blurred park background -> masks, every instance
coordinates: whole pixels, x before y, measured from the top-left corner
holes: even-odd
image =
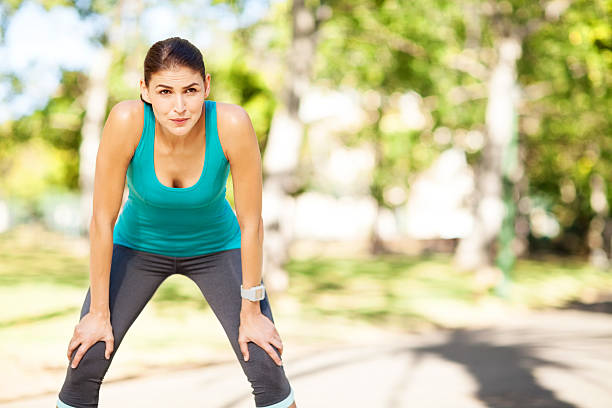
[[[516,367],[498,381],[523,387],[501,391],[469,361],[459,359],[472,386],[457,394],[467,399],[432,403],[425,394],[416,406],[398,398],[376,403],[363,397],[351,406],[494,407],[612,407],[612,346],[612,219],[610,215],[612,156],[612,0],[437,0],[416,2],[405,0],[2,0],[0,6],[0,406],[51,406],[67,369],[66,351],[89,283],[88,225],[91,213],[95,159],[101,131],[110,108],[123,99],[138,99],[144,56],[153,42],[173,36],[185,37],[201,49],[213,85],[209,99],[243,105],[253,121],[263,158],[264,275],[278,329],[284,341],[289,378],[291,365],[340,345],[364,345],[407,336],[443,361],[450,358],[419,336],[450,333],[439,345],[466,344],[469,330],[491,326],[505,331],[504,322],[528,333],[554,333],[576,339],[575,348],[592,344],[582,362],[598,360],[599,380],[562,377],[580,369],[564,360],[544,379],[522,361],[535,361],[535,355],[523,352],[495,360],[492,370]],[[239,368],[223,331],[194,284],[175,275],[163,284],[128,333],[105,380],[111,385],[157,373],[227,364]],[[297,382],[297,406],[350,406],[335,393],[320,390],[338,376],[323,363],[312,368],[314,383]],[[478,337],[466,354],[498,355],[501,345]],[[242,392],[249,387],[235,370],[232,375]],[[556,340],[543,336],[539,348],[552,348]],[[226,196],[233,206],[231,175]],[[236,401],[203,406],[242,406]],[[591,344],[580,338],[595,329]],[[320,402],[298,404],[317,394]],[[344,395],[357,393],[350,383]]]

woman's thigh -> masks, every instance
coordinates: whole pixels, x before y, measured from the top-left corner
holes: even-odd
[[[171,257],[140,251],[114,243],[109,278],[109,306],[111,325],[113,329],[114,342],[117,346],[122,340],[125,334],[164,280],[175,272],[175,260]],[[80,314],[81,319],[89,312],[91,301],[91,288],[88,289]]]
[[[238,341],[242,300],[240,290],[242,282],[241,248],[237,248],[193,257],[177,258],[177,272],[183,274],[191,279],[197,284],[214,313],[220,322],[243,369],[253,388],[253,392],[257,406],[264,406],[273,404],[286,398],[290,392],[290,386],[282,365],[278,366],[263,348],[253,342],[248,342],[249,360],[245,363]],[[274,322],[267,291],[260,303],[261,313]],[[275,352],[280,356],[278,349],[271,345]]]
[[[87,407],[93,407],[97,406],[100,385],[127,331],[163,281],[175,271],[175,262],[173,258],[139,251],[123,246],[114,244],[109,279],[109,304],[110,318],[114,340],[114,347],[109,360],[104,357],[106,345],[104,341],[98,341],[86,350],[78,366],[74,369],[70,365],[81,345],[73,351],[64,382],[59,396],[62,401],[70,406]],[[81,309],[80,320],[89,312],[91,303],[91,289],[89,287]]]

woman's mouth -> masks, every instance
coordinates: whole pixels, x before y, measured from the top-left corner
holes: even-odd
[[[189,118],[183,118],[179,119],[172,119],[170,120],[177,124],[182,124],[186,122]]]

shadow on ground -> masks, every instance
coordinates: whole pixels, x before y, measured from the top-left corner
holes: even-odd
[[[433,354],[444,359],[462,364],[477,382],[479,388],[475,396],[483,402],[487,407],[498,408],[517,408],[522,407],[545,408],[576,408],[576,406],[560,400],[550,391],[539,384],[533,374],[534,370],[543,366],[551,366],[563,369],[571,369],[571,367],[561,363],[545,360],[536,356],[535,347],[527,344],[521,344],[505,346],[496,345],[486,339],[492,334],[492,330],[456,330],[451,333],[448,341],[440,345],[423,347],[409,350],[419,355],[426,354]]]
[[[592,303],[585,303],[577,301],[572,301],[563,307],[563,309],[577,310],[591,312],[601,313],[612,314],[612,301],[604,301]]]
[[[574,370],[573,366],[560,362],[550,361],[537,356],[537,350],[546,344],[547,338],[541,338],[532,343],[520,341],[521,333],[512,333],[512,340],[520,340],[510,345],[496,344],[496,340],[505,339],[505,335],[494,329],[471,330],[467,329],[449,330],[445,341],[437,344],[418,346],[396,346],[361,352],[358,359],[351,355],[309,368],[292,374],[292,379],[296,380],[305,377],[320,376],[326,372],[349,366],[362,364],[385,357],[399,358],[408,354],[412,356],[413,364],[404,371],[403,378],[389,378],[384,381],[392,381],[398,385],[394,393],[398,396],[410,381],[410,376],[418,375],[418,362],[423,360],[427,355],[432,355],[441,359],[461,364],[475,381],[478,388],[473,397],[478,399],[486,406],[492,408],[579,408],[575,405],[558,399],[554,392],[542,386],[537,380],[534,374],[535,370],[542,367],[553,367],[565,370]],[[249,395],[245,393],[222,407],[229,408]],[[440,389],[443,393],[444,383],[439,382]],[[388,406],[400,406],[390,401]],[[297,364],[299,359],[295,359],[292,364]],[[526,337],[531,333],[525,332]]]

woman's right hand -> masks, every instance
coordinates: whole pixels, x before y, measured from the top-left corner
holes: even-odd
[[[88,312],[75,327],[74,333],[69,345],[67,354],[69,361],[75,349],[81,345],[72,362],[72,368],[76,368],[85,352],[93,345],[99,341],[103,341],[106,343],[105,358],[109,359],[114,347],[114,339],[109,315],[106,315]]]

